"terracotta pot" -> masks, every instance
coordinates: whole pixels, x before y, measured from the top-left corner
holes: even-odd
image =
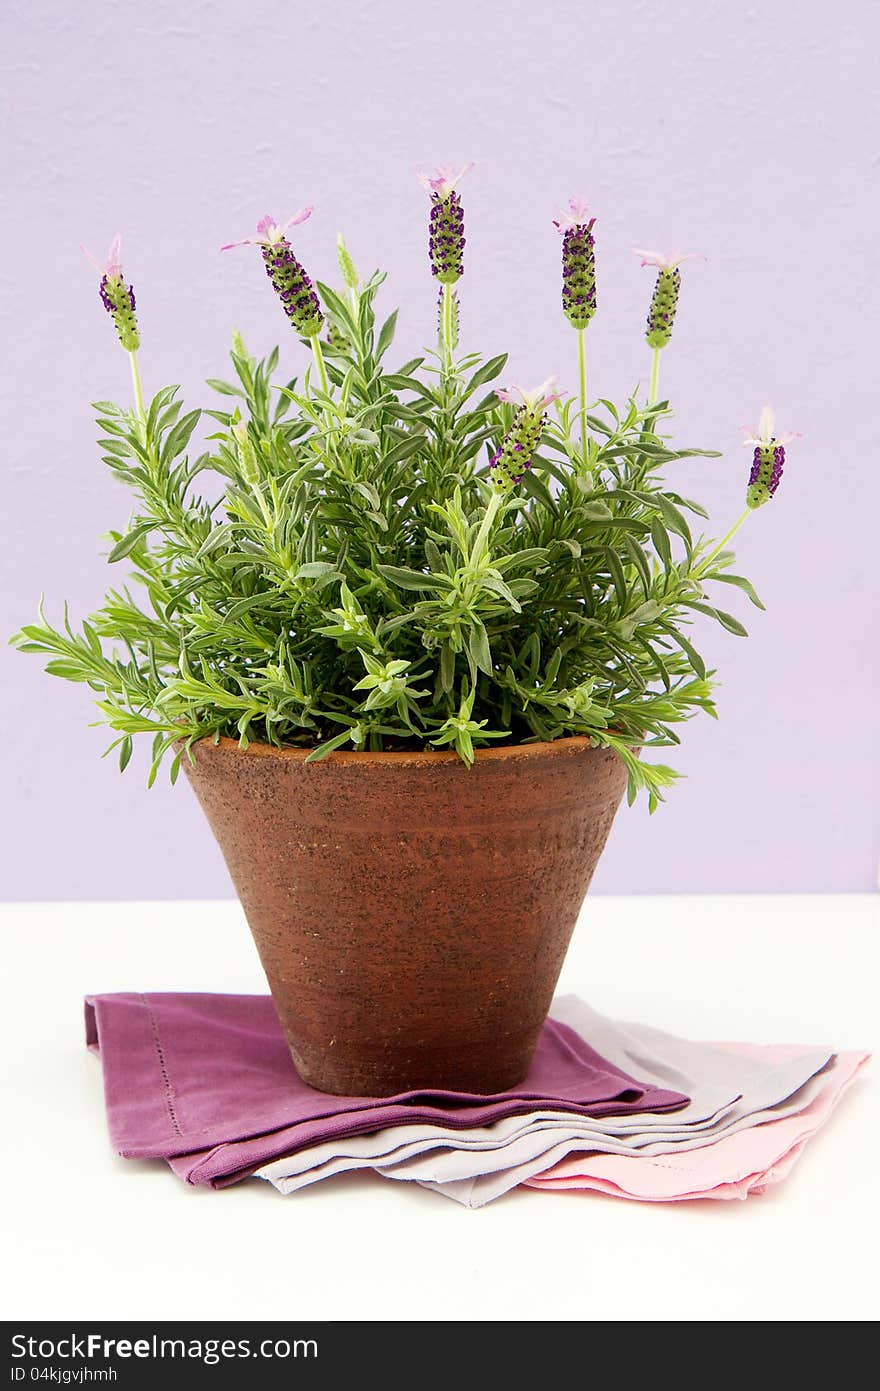
[[[337,1094],[378,1096],[429,1086],[489,1094],[518,1084],[526,1074],[583,900],[626,785],[625,769],[616,755],[575,736],[548,743],[480,750],[470,771],[450,752],[335,753],[319,763],[306,763],[307,751],[252,744],[245,752],[230,738],[194,746],[195,767],[182,763],[221,848],[251,928],[297,1070],[315,1088]]]

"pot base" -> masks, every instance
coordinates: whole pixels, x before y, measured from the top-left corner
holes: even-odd
[[[457,1047],[420,1048],[410,1040],[391,1049],[366,1050],[362,1043],[338,1047],[334,1039],[304,1051],[301,1040],[296,1041],[286,1032],[292,1058],[301,1079],[318,1091],[341,1096],[385,1097],[420,1091],[445,1091],[488,1096],[507,1091],[519,1085],[527,1075],[538,1036],[516,1041],[505,1039],[464,1044]]]

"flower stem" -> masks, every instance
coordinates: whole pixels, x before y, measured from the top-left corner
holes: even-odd
[[[578,352],[580,415],[581,444],[584,464],[588,463],[587,405],[586,386],[585,329],[578,329]]]
[[[330,395],[330,386],[323,354],[320,342],[319,335],[315,334],[310,339],[315,363],[318,373],[321,388],[326,395]]]
[[[659,386],[659,379],[660,357],[661,350],[658,346],[653,349],[653,355],[648,402],[649,406],[655,404],[658,396]]]
[[[444,376],[451,376],[452,371],[453,353],[452,341],[453,337],[453,287],[445,282],[442,287],[442,303],[441,326],[443,370]]]
[[[145,424],[146,418],[143,395],[136,350],[130,350],[129,355],[136,410],[141,422]]]
[[[699,577],[708,567],[714,558],[723,550],[745,521],[750,514],[751,509],[747,507],[709,554],[702,560],[696,568],[695,574]]]

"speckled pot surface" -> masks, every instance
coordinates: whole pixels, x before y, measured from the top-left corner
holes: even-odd
[[[306,751],[252,744],[245,752],[231,738],[194,746],[195,767],[182,764],[215,833],[246,913],[298,1071],[312,1087],[342,1095],[388,1095],[425,1086],[489,1093],[517,1085],[524,1077],[545,1018],[577,917],[625,788],[626,772],[617,756],[578,737],[554,742],[481,750],[469,771],[452,752],[335,753],[319,763],[306,763]]]

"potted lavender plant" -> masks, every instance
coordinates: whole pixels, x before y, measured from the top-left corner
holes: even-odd
[[[445,168],[423,179],[430,196],[429,262],[439,289],[437,346],[390,371],[395,312],[379,324],[374,309],[383,274],[362,281],[340,239],[341,289],[310,281],[287,235],[312,209],[280,225],[265,216],[252,240],[309,366],[278,378],[279,350],[258,361],[234,334],[231,381],[211,380],[219,405],[185,412],[173,385],[144,400],[138,368],[139,333],[134,292],[123,275],[118,238],[100,269],[100,296],[132,365],[134,404],[96,403],[104,462],[138,499],[131,522],[112,536],[111,564],[127,563],[138,589],[121,583],[79,629],[41,617],[13,637],[20,649],[48,656],[47,671],[91,686],[125,769],[136,735],[153,738],[150,782],[167,755],[173,782],[183,765],[218,839],[252,928],[297,1068],[311,1084],[334,1093],[387,1094],[428,1084],[484,1093],[514,1085],[526,1072],[583,898],[623,794],[645,793],[653,811],[676,775],[652,751],[678,742],[678,723],[712,710],[712,676],[688,634],[697,614],[743,636],[741,621],[715,604],[719,586],[735,586],[761,606],[749,581],[734,572],[728,542],[746,516],[776,493],[786,444],[766,413],[756,434],[746,510],[719,542],[694,534],[689,517],[707,515],[665,478],[693,450],[674,447],[665,431],[670,409],[659,393],[659,360],[673,330],[683,258],[641,254],[658,272],[645,335],[653,354],[649,391],[618,406],[587,395],[585,336],[596,309],[594,222],[578,199],[555,224],[562,236],[562,308],[577,335],[578,392],[566,396],[551,379],[533,391],[498,386],[507,360],[461,350],[459,286],[464,270],[464,217],[456,178]],[[198,495],[203,471],[223,480],[219,501]],[[199,420],[211,423],[201,451],[190,449]]]

